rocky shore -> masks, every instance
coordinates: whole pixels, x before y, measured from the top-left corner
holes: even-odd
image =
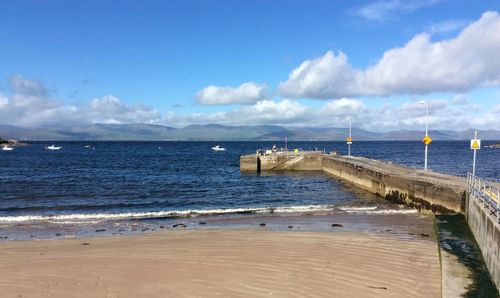
[[[4,139],[0,137],[0,145],[17,146],[26,145],[26,143],[23,143],[17,140],[12,139],[8,140]]]

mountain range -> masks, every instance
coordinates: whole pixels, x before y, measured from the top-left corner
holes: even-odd
[[[93,140],[104,141],[116,141],[120,140],[139,141],[275,141],[282,140],[286,137],[291,141],[344,141],[348,134],[347,128],[331,127],[326,128],[310,127],[294,127],[270,125],[250,126],[227,126],[211,124],[205,125],[192,125],[181,128],[177,128],[160,125],[142,124],[94,124],[92,125],[80,126],[63,129],[27,128],[5,125],[0,125],[0,137],[6,139],[16,139],[30,141],[42,140],[61,141]],[[385,132],[375,132],[357,128],[352,128],[352,135],[354,140],[421,140],[424,135],[424,131],[410,130],[400,130]],[[473,137],[474,131],[470,129],[461,131],[447,130],[430,130],[429,135],[435,140],[467,140]],[[479,139],[488,140],[500,140],[500,130],[478,130]]]

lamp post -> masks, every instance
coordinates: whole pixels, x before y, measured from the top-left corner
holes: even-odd
[[[426,121],[425,136],[424,140],[425,146],[425,154],[424,169],[426,172],[427,168],[428,152],[428,145],[430,142],[431,141],[427,142],[426,139],[430,139],[428,136],[428,103],[425,101],[420,101],[419,104],[424,104],[426,107]]]

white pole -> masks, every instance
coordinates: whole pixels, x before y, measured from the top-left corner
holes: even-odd
[[[476,151],[478,150],[474,149],[473,150],[473,166],[472,175],[475,176],[476,160]],[[478,139],[477,138],[477,131],[475,131],[474,140]]]
[[[428,146],[426,143],[425,148],[425,155],[424,170],[427,171],[427,167],[428,153]],[[425,136],[428,136],[428,104],[429,103],[425,102],[426,106],[426,127]]]
[[[351,156],[351,145],[350,143],[352,142],[348,142],[348,156]],[[351,138],[351,118],[349,118],[349,138]]]

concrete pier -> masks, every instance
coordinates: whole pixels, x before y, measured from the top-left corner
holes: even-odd
[[[240,161],[240,171],[281,171],[290,170],[301,171],[308,170],[323,171],[337,178],[373,193],[380,195],[386,199],[418,209],[423,212],[442,213],[464,212],[467,181],[466,177],[458,177],[430,171],[424,171],[360,157],[352,157],[332,155],[321,152],[306,152],[298,153],[279,152],[262,156],[257,154],[241,156]]]

